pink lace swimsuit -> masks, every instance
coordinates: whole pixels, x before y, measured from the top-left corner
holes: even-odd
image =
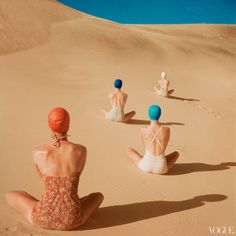
[[[44,179],[46,190],[41,199],[32,210],[32,214],[31,216],[33,223],[43,228],[49,229],[66,230],[71,230],[76,228],[81,225],[81,220],[82,216],[81,209],[81,205],[79,197],[77,194],[77,190],[79,181],[79,175],[75,176],[66,176],[62,177],[58,176],[45,176]]]

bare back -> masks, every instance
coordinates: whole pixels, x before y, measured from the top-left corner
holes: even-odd
[[[160,87],[164,90],[167,91],[168,91],[169,84],[169,80],[163,79],[162,78],[159,82]]]
[[[110,97],[112,107],[113,106],[118,107],[123,109],[127,100],[127,94],[126,94],[119,90],[115,91],[114,91],[110,94],[109,98]]]
[[[168,144],[170,136],[170,129],[167,127],[161,127],[160,125],[156,125],[151,128],[150,126],[143,127],[141,130],[141,134],[144,145],[146,149],[147,150],[153,155],[155,156],[160,155],[164,153]],[[155,135],[156,139],[154,137]]]
[[[52,145],[44,145],[37,147],[33,150],[33,157],[36,168],[39,172],[39,174],[43,175],[56,176],[72,176],[82,172],[86,161],[86,149],[84,146],[76,144],[66,141],[60,141],[60,147],[56,147]]]

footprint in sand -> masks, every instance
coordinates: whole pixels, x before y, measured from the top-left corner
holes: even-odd
[[[204,106],[198,105],[197,106],[198,108],[202,110],[204,110],[209,114],[213,116],[214,118],[219,119],[224,119],[224,116],[218,112],[213,110],[213,109],[208,108]]]
[[[208,108],[206,107],[196,103],[196,102],[200,102],[199,101],[198,99],[193,99],[189,98],[191,99],[186,98],[178,97],[170,95],[168,98],[171,99],[178,100],[188,104],[189,105],[193,107],[197,107],[197,108],[205,111],[210,115],[217,119],[224,119],[224,116],[218,112],[213,110],[214,109]],[[156,96],[156,93],[154,93],[152,94]],[[172,94],[172,89],[171,92]]]
[[[184,102],[192,106],[193,107],[197,107],[199,109],[206,111],[208,114],[213,116],[214,118],[219,119],[224,119],[224,116],[218,112],[213,110],[213,109],[203,106],[199,104],[194,103],[194,101],[192,101],[184,100]]]
[[[12,226],[14,227],[4,227],[4,231],[7,232],[16,232],[17,228],[17,226]]]

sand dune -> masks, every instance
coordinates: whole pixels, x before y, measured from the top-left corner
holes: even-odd
[[[34,0],[15,1],[13,0],[1,0],[0,19],[0,36],[1,40],[0,51],[1,55],[14,52],[21,50],[28,49],[45,43],[50,40],[51,32],[51,25],[54,23],[61,22],[72,19],[77,18],[83,18],[84,14],[73,10],[59,4],[55,0],[45,1],[42,5],[40,1]]]
[[[236,74],[235,62],[236,56],[236,26],[232,25],[123,25],[93,17],[71,9],[55,1],[45,0],[24,0],[20,1],[4,0],[0,3],[0,120],[2,135],[1,143],[0,226],[0,235],[96,235],[197,235],[210,235],[209,226],[234,226],[236,232],[235,215],[235,114]],[[64,106],[71,114],[71,140],[85,145],[88,149],[88,161],[82,177],[78,193],[82,196],[94,191],[103,191],[105,198],[102,208],[84,225],[80,232],[68,232],[46,231],[30,225],[5,204],[4,193],[10,189],[22,189],[39,198],[43,190],[43,186],[34,172],[31,154],[32,147],[50,141],[50,134],[47,125],[47,113],[53,106]],[[139,135],[139,128],[148,122],[146,112],[149,104],[158,103],[164,109],[161,122],[170,127],[172,135],[167,153],[176,150],[180,152],[180,157],[175,169],[166,177],[140,173],[127,159],[125,152],[129,145],[143,151]],[[131,125],[108,123],[99,115],[98,107],[109,107],[107,95],[112,88],[113,80],[119,76],[124,82],[124,89],[129,95],[126,111],[136,109],[137,115]],[[175,91],[170,99],[159,98],[153,95],[153,86],[158,82],[160,71],[166,71]]]

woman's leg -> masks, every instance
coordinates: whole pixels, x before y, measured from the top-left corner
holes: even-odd
[[[135,116],[136,112],[135,111],[131,111],[131,112],[125,114],[123,120],[123,122],[127,122]]]
[[[104,117],[108,111],[107,109],[101,108],[100,111],[102,115],[103,113]]]
[[[95,212],[102,202],[104,198],[103,194],[99,192],[95,192],[97,193],[88,194],[90,195],[84,197],[79,200],[81,200],[82,210],[82,224],[84,224],[89,217]]]
[[[128,148],[127,153],[131,160],[135,165],[138,165],[139,161],[142,159],[142,155],[139,154],[136,150],[132,148]]]
[[[179,156],[179,154],[176,150],[175,152],[168,154],[166,157],[168,169],[169,170],[173,167],[175,163]]]
[[[157,94],[159,94],[159,88],[156,86],[154,86],[154,89]]]
[[[170,96],[172,93],[173,95],[174,89],[172,89],[168,91],[168,95],[166,96]]]
[[[15,209],[20,213],[24,215],[27,220],[31,223],[32,223],[31,217],[31,213],[38,200],[29,194],[23,191],[10,191],[6,193],[5,196],[7,202],[11,207]]]

